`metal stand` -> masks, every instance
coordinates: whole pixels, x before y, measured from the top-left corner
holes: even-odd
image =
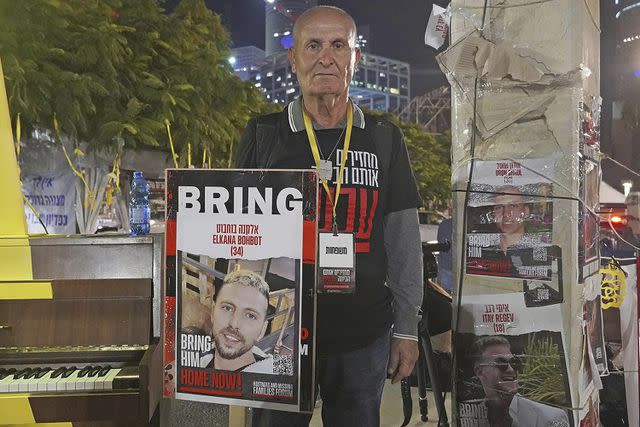
[[[420,354],[417,363],[417,371],[419,398],[419,404],[422,421],[428,421],[428,407],[426,382],[426,373],[428,373],[438,415],[438,427],[449,427],[449,424],[446,409],[444,396],[440,385],[433,358],[433,351],[430,339],[423,339],[420,333],[418,337],[419,350]],[[419,330],[428,330],[426,315],[422,320]]]
[[[428,311],[429,302],[435,302],[429,299],[429,279],[437,277],[437,264],[433,255],[433,251],[450,251],[450,242],[432,244],[426,243],[422,244],[424,269],[423,273],[425,290],[422,305],[422,318],[418,325],[418,340],[419,356],[414,370],[418,384],[419,405],[422,422],[428,421],[427,378],[428,373],[438,415],[438,427],[449,427],[443,392],[436,369],[433,350],[430,338],[429,318]],[[409,381],[405,378],[402,385],[402,394],[404,410],[404,422],[402,426],[407,426],[411,418],[411,399]],[[436,328],[434,334],[439,333],[445,329],[441,326]]]

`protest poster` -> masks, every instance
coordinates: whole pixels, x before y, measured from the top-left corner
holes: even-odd
[[[586,279],[585,286],[585,301],[583,305],[583,318],[585,326],[585,335],[590,346],[590,350],[593,356],[597,371],[600,376],[608,375],[607,358],[605,346],[604,329],[601,300],[600,275],[595,275]]]
[[[165,396],[179,399],[301,412],[312,412],[314,400],[314,371],[315,271],[317,177],[314,171],[216,170],[170,169],[166,173],[167,203],[167,286],[165,334]]]
[[[23,176],[22,181],[22,189],[25,199],[31,206],[25,203],[24,209],[29,233],[45,233],[45,229],[42,224],[46,227],[46,231],[50,234],[74,234],[76,230],[76,218],[75,214],[76,202],[76,178],[72,171],[62,171]]]
[[[579,219],[579,250],[578,254],[579,270],[579,281],[582,282],[588,277],[596,273],[599,268],[599,250],[600,246],[599,231],[599,186],[601,177],[599,163],[588,159],[582,159],[580,162],[580,194],[581,198],[578,211]]]
[[[541,425],[572,426],[570,383],[567,370],[567,356],[561,327],[562,319],[559,305],[531,308],[525,306],[524,301],[513,294],[498,295],[475,295],[471,298],[462,298],[459,333],[456,338],[455,350],[459,356],[456,363],[456,409],[460,426],[474,427],[500,425],[536,426]]]
[[[529,306],[556,304],[563,301],[562,280],[562,257],[560,245],[552,241],[553,231],[553,180],[554,162],[549,159],[530,159],[517,162],[509,160],[476,162],[472,180],[467,213],[466,274],[473,275],[523,279],[523,290]]]

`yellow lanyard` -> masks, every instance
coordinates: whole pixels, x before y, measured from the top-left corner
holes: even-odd
[[[337,232],[336,225],[336,210],[342,182],[351,137],[351,133],[353,121],[353,111],[351,102],[349,101],[347,108],[347,114],[346,133],[336,188],[335,198],[333,201],[333,223],[334,233]],[[321,160],[317,142],[310,118],[309,117],[304,109],[302,109],[305,127],[311,149],[317,169],[320,170],[320,160]],[[327,181],[324,177],[321,177],[321,181],[329,199],[331,200],[331,195]]]

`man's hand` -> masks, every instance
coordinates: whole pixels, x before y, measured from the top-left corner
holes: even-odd
[[[392,384],[410,375],[417,360],[419,353],[417,341],[393,337],[391,341],[390,354],[388,366],[388,373],[392,380]]]

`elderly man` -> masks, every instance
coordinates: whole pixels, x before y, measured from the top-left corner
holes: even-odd
[[[518,371],[521,365],[519,359],[512,354],[509,341],[501,336],[480,337],[474,344],[474,373],[481,383],[485,394],[485,401],[488,412],[488,423],[493,427],[556,427],[569,426],[568,415],[561,409],[529,400],[518,394]]]
[[[347,286],[335,287],[319,279],[317,334],[318,364],[317,381],[323,402],[322,411],[324,426],[373,426],[379,424],[379,408],[385,379],[388,373],[394,382],[409,375],[418,356],[417,339],[418,308],[422,300],[422,265],[417,208],[420,202],[402,135],[398,128],[384,120],[365,114],[349,97],[349,84],[362,54],[355,45],[356,27],[352,18],[342,9],[320,5],[303,13],[293,26],[294,47],[289,50],[289,59],[300,85],[302,96],[288,105],[282,112],[257,118],[250,122],[240,145],[236,166],[244,168],[271,168],[276,169],[317,168],[321,179],[319,214],[320,242],[334,231],[351,249],[347,254],[355,255],[355,280]],[[310,416],[258,411],[260,420],[254,419],[254,425],[308,425]],[[318,264],[324,263],[320,250]]]
[[[268,306],[269,290],[268,285],[261,276],[251,271],[245,270],[238,270],[228,274],[216,294],[212,314],[213,331],[212,336],[215,346],[211,351],[203,356],[200,361],[201,366],[221,370],[266,373],[273,373],[273,358],[255,346],[256,342],[263,337],[268,324],[266,319]]]

